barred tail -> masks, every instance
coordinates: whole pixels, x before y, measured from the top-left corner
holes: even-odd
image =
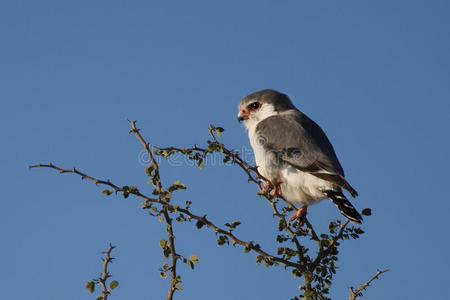
[[[341,213],[343,215],[350,220],[356,223],[361,224],[362,218],[360,214],[348,200],[345,196],[341,191],[330,191],[326,191],[327,195],[337,207]]]

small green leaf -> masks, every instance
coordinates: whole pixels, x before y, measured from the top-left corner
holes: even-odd
[[[167,245],[167,241],[163,239],[162,238],[159,242],[159,244],[161,248],[165,248]]]
[[[233,221],[233,223],[232,221],[230,225],[230,223],[227,223],[224,225],[230,228],[233,229],[240,225],[242,223],[239,221]]]
[[[155,169],[153,165],[150,165],[146,167],[145,170],[145,171],[148,176],[152,176],[152,173],[154,169]]]
[[[166,272],[160,272],[160,276],[163,278],[167,278],[167,276]]]
[[[203,159],[200,159],[198,162],[198,167],[201,169],[205,168],[204,167],[204,163]]]
[[[119,282],[114,280],[115,281],[112,281],[109,285],[111,290],[115,289],[119,284]]]
[[[222,235],[220,236],[219,237],[217,241],[217,244],[220,246],[224,245],[225,243],[229,244],[229,241],[227,236]]]
[[[171,253],[169,247],[165,247],[163,250],[163,254],[165,258],[169,258],[169,257]]]
[[[198,256],[193,254],[194,255],[191,255],[189,259],[192,263],[197,264],[199,261]]]
[[[221,137],[221,133],[225,130],[221,127],[214,127],[214,130],[219,138]]]
[[[286,221],[285,223],[284,219],[280,218],[280,219],[278,223],[278,229],[281,233],[282,230],[286,228]]]
[[[359,228],[355,228],[355,232],[358,234],[362,234],[365,232],[363,230]]]
[[[92,281],[87,281],[86,283],[86,287],[90,293],[94,293],[95,289],[95,283]]]
[[[105,189],[105,190],[102,191],[102,194],[108,195],[108,196],[112,194],[113,192],[110,190]]]
[[[221,133],[225,130],[221,127],[216,127],[215,130],[216,133],[219,138],[221,137]]]
[[[370,208],[366,208],[364,209],[363,209],[361,213],[366,216],[371,216],[372,213]]]
[[[98,300],[103,300],[104,298],[104,296],[102,295],[100,296],[99,296],[95,299]]]
[[[179,283],[175,285],[176,289],[180,290],[184,290],[183,289],[182,287]]]

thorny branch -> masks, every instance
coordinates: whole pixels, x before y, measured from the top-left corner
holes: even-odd
[[[348,288],[350,289],[350,291],[349,300],[355,300],[356,298],[357,297],[362,296],[362,291],[364,291],[371,283],[373,281],[376,279],[380,279],[379,278],[380,275],[389,271],[389,269],[385,269],[387,270],[377,270],[377,271],[365,284],[361,284],[358,289],[354,290],[353,287]]]
[[[111,253],[115,246],[110,245],[108,249],[104,254],[105,254],[105,258],[101,260],[103,260],[103,267],[102,271],[101,276],[98,280],[100,285],[102,289],[102,300],[107,300],[108,296],[110,293],[106,285],[106,282],[109,277],[111,277],[110,273],[108,271],[108,264],[111,263],[114,258],[111,257]]]

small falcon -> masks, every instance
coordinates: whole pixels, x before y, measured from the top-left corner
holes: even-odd
[[[289,203],[302,205],[290,219],[290,221],[306,217],[307,207],[323,199],[329,198],[338,208],[345,217],[354,222],[360,224],[363,218],[345,196],[342,189],[346,190],[355,198],[358,194],[345,179],[343,170],[332,146],[326,135],[318,125],[294,106],[288,96],[273,90],[267,89],[250,94],[242,99],[239,105],[238,122],[243,121],[249,133],[249,140],[254,152],[256,165],[260,174],[269,181],[264,183],[264,191],[276,196],[281,196]]]

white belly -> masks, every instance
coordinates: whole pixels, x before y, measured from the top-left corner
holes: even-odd
[[[328,197],[324,192],[326,190],[333,190],[336,188],[329,182],[321,179],[315,176],[305,172],[303,172],[291,166],[287,166],[281,170],[281,181],[282,179],[281,189],[283,197],[289,202],[299,204],[309,205],[317,202]]]

